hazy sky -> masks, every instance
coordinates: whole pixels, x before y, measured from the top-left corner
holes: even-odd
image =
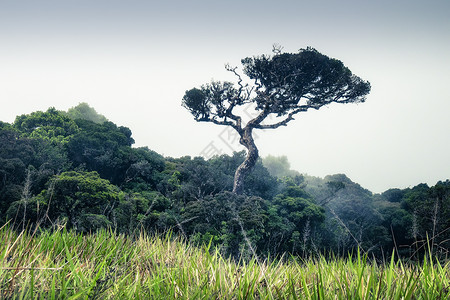
[[[185,91],[212,80],[234,80],[224,68],[225,63],[239,66],[241,57],[270,53],[274,43],[281,44],[288,53],[310,46],[329,56],[340,59],[357,75],[372,83],[372,91],[365,104],[334,105],[298,115],[288,126],[274,130],[258,131],[256,141],[262,155],[287,155],[293,169],[315,176],[343,173],[375,193],[394,187],[404,188],[423,182],[431,185],[450,176],[450,0],[308,1],[247,1],[241,0],[203,1],[83,1],[36,1],[0,0],[0,121],[12,122],[17,115],[54,107],[65,111],[83,101],[88,103],[116,124],[129,127],[138,146],[146,146],[166,156],[178,157],[186,155],[195,156],[215,149],[224,153],[242,149],[225,128],[207,123],[196,123],[191,115],[180,104]]]

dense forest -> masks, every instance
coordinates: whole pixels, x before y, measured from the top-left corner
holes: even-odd
[[[245,183],[245,191],[241,196],[232,192],[234,171],[245,160],[245,152],[216,156],[208,160],[201,157],[167,158],[146,147],[131,147],[134,143],[130,129],[110,122],[84,102],[66,112],[51,108],[46,111],[18,116],[12,124],[0,122],[0,226],[7,223],[19,230],[34,228],[49,230],[65,226],[77,232],[85,233],[108,227],[116,232],[133,235],[143,231],[161,233],[171,231],[192,243],[209,243],[220,248],[222,254],[236,258],[259,256],[280,256],[287,253],[304,257],[319,254],[345,255],[357,248],[369,255],[378,258],[389,256],[395,248],[404,259],[417,259],[428,250],[442,258],[448,258],[450,246],[450,180],[441,181],[432,186],[422,184],[406,189],[390,189],[380,194],[374,194],[342,174],[331,175],[324,178],[314,177],[291,170],[286,157],[267,157],[259,160]]]

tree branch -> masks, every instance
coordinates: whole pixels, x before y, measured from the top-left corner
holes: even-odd
[[[241,125],[241,118],[236,116],[237,119],[235,121],[237,122],[227,121],[225,117],[223,120],[218,120],[216,115],[213,117],[197,119],[196,121],[201,122],[210,122],[215,124],[218,125],[230,126],[239,132],[243,131],[242,130]]]
[[[249,100],[252,89],[249,89],[248,84],[243,85],[242,83],[243,81],[241,75],[236,71],[238,67],[232,67],[228,64],[226,64],[225,67],[226,70],[231,72],[238,78],[238,82],[237,83],[239,87],[238,91],[238,95],[235,99],[231,99],[233,104],[235,104],[238,102],[244,102],[248,100]]]
[[[285,119],[276,123],[272,124],[257,124],[253,126],[253,128],[258,129],[275,129],[281,126],[286,126],[289,121],[294,120],[294,115],[300,112],[306,111],[310,108],[313,108],[318,109],[318,108],[307,105],[303,105],[290,112]]]
[[[232,126],[236,125],[233,122],[224,120],[218,120],[214,118],[213,118],[209,120],[211,122],[218,125]]]

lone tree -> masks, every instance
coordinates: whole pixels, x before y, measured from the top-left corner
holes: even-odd
[[[252,134],[254,129],[274,129],[288,124],[294,117],[298,113],[320,108],[331,103],[359,103],[365,101],[365,97],[370,91],[370,84],[355,75],[340,61],[322,54],[313,48],[300,49],[298,53],[283,53],[279,47],[274,46],[273,55],[263,55],[242,59],[243,72],[250,80],[251,84],[244,82],[236,67],[226,65],[226,69],[234,74],[237,79],[237,83],[213,81],[198,88],[187,90],[182,100],[182,106],[189,110],[197,122],[211,122],[215,124],[230,126],[236,130],[240,137],[240,142],[248,151],[245,160],[235,171],[233,192],[237,194],[243,194],[244,178],[249,174],[256,163],[259,156]],[[246,105],[253,105],[255,110],[255,117],[244,124],[242,118],[238,113],[238,108]]]

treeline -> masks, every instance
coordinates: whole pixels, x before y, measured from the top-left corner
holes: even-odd
[[[55,109],[18,116],[12,124],[0,122],[0,226],[7,222],[19,230],[26,228],[53,229],[64,226],[79,232],[92,232],[100,228],[109,227],[120,233],[135,234],[143,230],[150,232],[173,231],[194,243],[210,243],[221,248],[222,253],[236,258],[243,257],[291,254],[305,256],[324,254],[345,255],[359,247],[364,252],[379,258],[390,255],[394,247],[402,257],[416,259],[429,250],[443,258],[448,258],[450,246],[450,180],[442,181],[431,187],[423,184],[407,189],[391,189],[381,194],[373,194],[342,174],[318,178],[300,174],[291,170],[285,157],[268,157],[258,162],[252,174],[247,178],[245,196],[231,194],[234,171],[244,159],[244,152],[218,156],[208,160],[198,157],[169,158],[163,156],[145,147],[132,148],[134,142],[130,129],[112,123],[84,103],[64,112]]]

